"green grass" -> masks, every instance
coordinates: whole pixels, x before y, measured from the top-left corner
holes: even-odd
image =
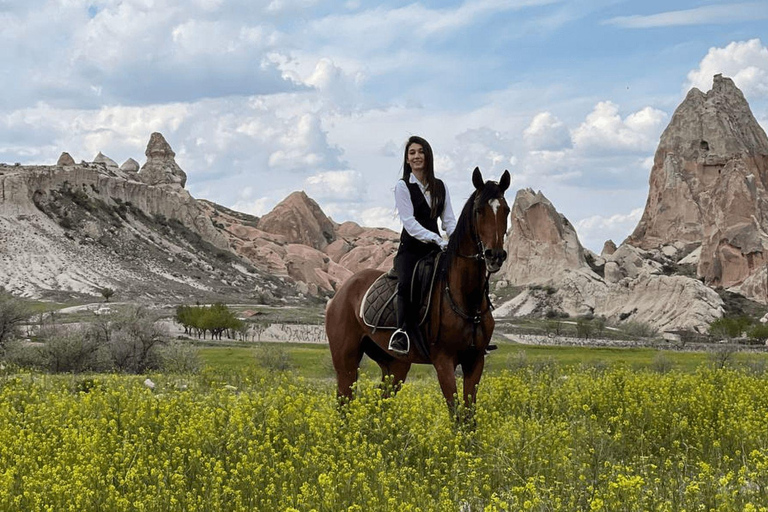
[[[663,364],[669,369],[691,372],[704,365],[710,364],[713,358],[712,353],[698,352],[683,352],[645,348],[613,348],[558,346],[531,346],[499,341],[497,350],[492,352],[486,359],[486,375],[493,375],[525,365],[553,364],[563,367],[596,366],[622,366],[634,369],[654,369]],[[263,346],[267,350],[286,351],[296,374],[308,378],[334,377],[328,345],[264,343],[255,346]],[[256,348],[243,346],[231,347],[204,347],[200,349],[200,355],[205,365],[216,371],[240,371],[257,366]],[[760,363],[768,365],[768,354],[743,352],[730,354],[731,365],[741,366]],[[378,366],[365,356],[361,364],[361,378],[378,380],[380,373]],[[434,369],[429,365],[413,365],[408,380],[434,378]]]

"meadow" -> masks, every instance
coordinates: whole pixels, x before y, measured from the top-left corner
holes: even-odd
[[[262,345],[203,348],[204,369],[195,375],[151,374],[152,388],[142,375],[50,375],[7,369],[0,370],[0,510],[208,510],[391,511],[616,510],[768,510],[768,381],[764,375],[765,355],[735,354],[724,364],[705,354],[556,347],[523,347],[508,343],[488,357],[488,370],[481,384],[474,425],[456,424],[448,412],[430,367],[419,367],[396,397],[383,398],[376,367],[365,362],[354,402],[337,407],[327,347],[315,345]]]

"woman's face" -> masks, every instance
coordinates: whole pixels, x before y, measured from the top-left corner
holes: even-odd
[[[425,166],[425,156],[423,146],[417,143],[413,143],[408,147],[407,154],[407,162],[411,167],[412,171],[419,172],[423,171]]]

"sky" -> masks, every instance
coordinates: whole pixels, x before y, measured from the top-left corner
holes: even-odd
[[[576,228],[582,244],[599,254],[607,238],[619,243],[637,226],[646,201],[653,154],[670,117],[691,87],[709,91],[714,73],[734,78],[764,130],[768,123],[768,1],[469,0],[377,1],[263,0],[0,0],[0,163],[54,164],[64,150],[78,161],[92,161],[100,151],[120,164],[132,157],[141,164],[151,132],[161,131],[176,153],[176,160],[188,175],[187,188],[193,196],[260,217],[295,190],[305,190],[334,221],[401,229],[394,208],[394,184],[401,175],[405,140],[413,134],[426,138],[434,149],[436,175],[446,182],[457,214],[472,190],[471,171],[478,165],[486,179],[498,180],[505,169],[511,172],[510,204],[521,187],[541,191]]]

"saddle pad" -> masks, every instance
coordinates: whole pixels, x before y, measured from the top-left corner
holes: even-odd
[[[394,301],[397,290],[397,278],[390,273],[386,273],[381,276],[369,287],[362,301],[360,315],[366,325],[373,328],[393,329],[397,329],[396,315],[394,305]]]
[[[397,329],[397,323],[395,306],[398,278],[392,269],[378,278],[368,289],[362,300],[360,315],[366,325],[374,329]],[[430,299],[440,257],[440,253],[429,255],[418,262],[414,271],[411,302],[418,305],[418,325],[424,325],[430,306]]]

